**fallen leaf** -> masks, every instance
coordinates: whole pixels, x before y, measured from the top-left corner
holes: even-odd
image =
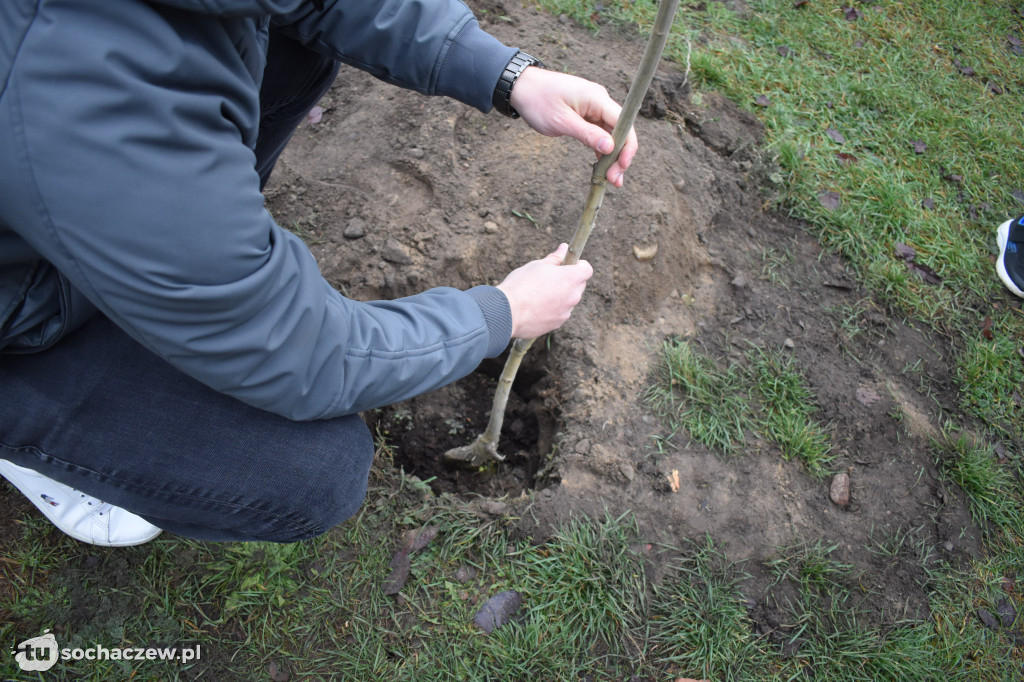
[[[997,84],[992,82],[988,82],[987,87],[988,91],[995,95],[999,95],[1003,94],[1002,88]]]
[[[916,154],[922,154],[926,151],[927,147],[926,143],[921,140],[914,140],[910,142],[913,149]]]
[[[830,127],[826,129],[825,134],[836,143],[841,144],[845,143],[846,140],[843,134],[837,130]]]
[[[823,207],[829,210],[834,210],[838,209],[841,203],[841,197],[837,192],[831,191],[827,191],[818,195],[818,201]]]
[[[636,259],[642,262],[652,260],[658,252],[658,244],[656,243],[650,246],[642,247],[635,245],[633,247],[633,251]]]
[[[495,595],[482,605],[474,617],[475,624],[489,634],[506,623],[520,608],[522,601],[521,595],[513,590],[506,590]]]
[[[990,340],[994,340],[994,335],[992,330],[993,322],[991,317],[986,316],[983,321],[981,333],[985,339]]]
[[[1011,192],[1011,197],[1015,199],[1020,204],[1024,205],[1024,191],[1018,189]]]
[[[847,21],[855,21],[862,17],[862,13],[854,8],[848,7],[841,7]]]
[[[793,6],[794,8],[798,8],[808,4],[809,0],[796,0]]]
[[[923,198],[921,203],[923,208],[927,210],[934,210],[934,199],[928,197]]]
[[[850,166],[856,163],[859,159],[855,155],[844,152],[837,152],[836,157],[840,164],[844,166]]]
[[[964,178],[962,175],[950,173],[948,173],[943,176],[945,180],[958,185],[964,183]]]
[[[787,46],[781,46],[776,49],[778,54],[783,57],[787,57],[792,56],[793,52],[791,48]]]
[[[983,608],[978,608],[977,614],[985,626],[991,629],[996,629],[999,624],[998,622],[991,612]]]
[[[770,106],[770,99],[766,95],[762,94],[755,97],[755,104],[762,107],[766,107]]]
[[[1004,628],[1008,628],[1013,625],[1017,617],[1017,611],[1011,603],[1004,599],[999,601],[996,607],[996,611],[999,616],[1001,623]]]
[[[906,264],[908,268],[914,272],[924,281],[929,284],[933,284],[937,285],[942,283],[942,279],[933,269],[926,265],[915,262],[907,262]]]
[[[439,529],[437,526],[426,526],[419,529],[409,530],[403,534],[403,546],[406,551],[411,554],[424,548],[436,537]]]
[[[902,243],[898,243],[894,246],[897,257],[907,261],[913,261],[916,257],[916,251],[911,247]]]
[[[404,550],[399,550],[393,557],[390,563],[392,570],[384,581],[383,586],[383,593],[386,595],[393,595],[398,594],[405,585],[408,579],[410,571],[410,558],[408,553]]]

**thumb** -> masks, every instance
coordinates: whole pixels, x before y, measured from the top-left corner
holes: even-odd
[[[598,153],[604,155],[608,154],[614,151],[614,141],[611,135],[604,129],[596,125],[581,121],[580,124],[572,134],[578,140]]]
[[[546,256],[544,260],[546,260],[556,265],[561,265],[568,251],[568,243],[561,243],[557,249]]]

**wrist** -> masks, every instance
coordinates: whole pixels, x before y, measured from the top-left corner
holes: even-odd
[[[544,68],[543,62],[522,51],[518,51],[510,60],[503,71],[495,87],[492,97],[492,106],[502,114],[511,118],[519,118],[520,114],[512,105],[512,94],[514,86],[521,76],[529,67],[534,66]]]

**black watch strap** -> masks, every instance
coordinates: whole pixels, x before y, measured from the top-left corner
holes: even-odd
[[[511,118],[519,118],[519,113],[511,106],[510,101],[512,89],[516,81],[525,69],[530,66],[544,67],[543,63],[538,59],[522,51],[518,51],[505,67],[495,87],[492,99],[492,104],[497,111]]]

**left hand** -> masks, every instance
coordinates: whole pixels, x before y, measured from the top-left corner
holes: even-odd
[[[621,111],[621,106],[612,99],[601,85],[571,75],[529,66],[516,80],[510,96],[510,104],[532,128],[547,136],[569,135],[595,151],[600,156],[613,151],[612,131]],[[623,186],[624,174],[636,152],[638,144],[635,130],[631,130],[618,158],[610,167],[606,176],[609,182],[616,187]]]

